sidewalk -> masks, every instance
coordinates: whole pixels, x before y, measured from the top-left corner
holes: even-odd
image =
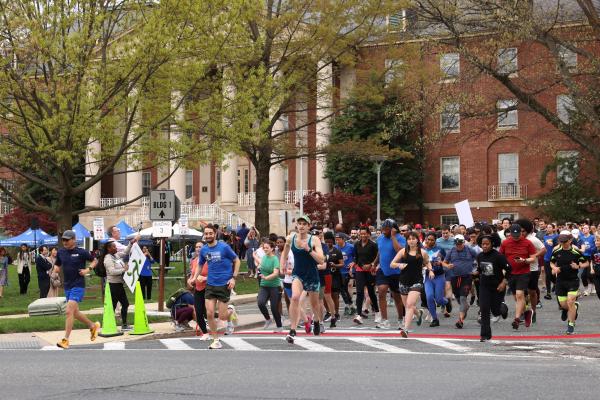
[[[64,330],[59,331],[35,332],[4,334],[0,335],[0,348],[22,348],[30,346],[32,342],[36,342],[40,347],[49,346],[53,346],[64,337]],[[155,332],[147,335],[130,335],[126,333],[124,335],[105,338],[98,336],[94,343],[103,343],[117,341],[127,341],[147,339],[155,339],[165,337],[180,337],[191,336],[195,334],[195,330],[180,332],[175,332],[172,322],[163,322],[161,323],[153,323],[149,325]],[[255,328],[262,325],[264,320],[261,314],[238,315],[238,326],[235,328],[239,330]],[[72,330],[70,341],[71,345],[91,344],[89,330],[85,329]],[[249,294],[245,295],[238,295],[232,297],[230,304],[239,305],[253,303],[256,301],[256,294]],[[147,315],[170,316],[169,311],[158,312],[158,303],[148,303],[146,306]],[[0,320],[8,318],[31,318],[26,314],[16,315],[0,316]],[[84,311],[85,314],[102,314],[102,308],[97,308]],[[189,324],[195,328],[195,322]]]

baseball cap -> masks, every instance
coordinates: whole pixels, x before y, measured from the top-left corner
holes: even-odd
[[[62,239],[66,239],[68,240],[77,238],[76,237],[76,233],[72,230],[68,230],[64,231],[61,237]]]
[[[465,240],[464,236],[460,234],[456,234],[454,238],[455,242],[459,243],[463,243]]]
[[[305,214],[298,217],[296,221],[298,221],[303,220],[309,224],[311,224],[312,223],[310,218]]]
[[[572,237],[578,238],[580,234],[580,233],[579,229],[573,229],[571,232],[571,234],[574,236]]]
[[[422,229],[422,225],[420,224],[416,224],[414,228],[417,229]]]
[[[381,226],[381,228],[392,228],[396,222],[392,219],[387,218],[389,219],[384,220]]]
[[[566,242],[572,238],[573,237],[570,231],[566,230],[564,230],[560,232],[558,239],[558,241],[562,243]]]
[[[509,231],[512,237],[515,238],[519,238],[521,235],[521,231],[522,229],[520,225],[518,224],[514,224],[510,226]]]

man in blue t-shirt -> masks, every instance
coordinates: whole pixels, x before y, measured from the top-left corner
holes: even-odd
[[[546,253],[544,255],[545,284],[546,288],[546,294],[543,299],[551,300],[552,284],[556,284],[556,277],[552,274],[552,270],[550,264],[551,257],[555,247],[558,246],[558,236],[559,236],[556,232],[556,226],[552,223],[548,223],[546,226],[546,233],[543,237],[542,241],[546,249]]]
[[[213,336],[213,340],[209,347],[211,349],[221,349],[222,345],[219,340],[218,335],[218,324],[214,317],[215,310],[217,301],[219,301],[219,319],[221,320],[222,326],[226,326],[228,334],[232,333],[232,327],[231,322],[228,322],[228,313],[227,308],[230,297],[231,291],[235,286],[235,278],[237,277],[240,265],[240,261],[238,257],[229,245],[222,241],[216,241],[216,229],[211,225],[207,225],[204,230],[204,239],[207,245],[201,248],[198,265],[203,265],[206,261],[208,265],[207,285],[205,290],[206,308],[210,330]]]
[[[455,240],[451,233],[450,227],[447,225],[441,225],[441,236],[436,241],[436,246],[444,250],[446,254],[455,246]],[[445,268],[445,296],[447,300],[447,304],[445,312],[445,316],[449,317],[452,310],[452,296],[453,294],[451,282],[453,273],[450,269]]]
[[[385,329],[390,329],[390,324],[388,320],[387,305],[387,294],[390,289],[397,310],[399,322],[402,323],[402,318],[404,314],[404,309],[399,289],[399,283],[400,269],[392,268],[390,264],[398,251],[406,246],[406,239],[400,235],[395,227],[395,222],[391,219],[386,219],[382,224],[381,229],[382,233],[377,240],[377,244],[379,252],[377,257],[376,264],[378,264],[376,271],[376,284],[378,288],[378,297],[381,316],[381,320],[376,322],[376,328]]]
[[[341,294],[345,304],[344,316],[354,315],[357,312],[353,305],[352,297],[348,289],[349,283],[352,278],[352,273],[351,269],[354,264],[354,246],[350,243],[345,241],[345,235],[342,231],[335,234],[336,248],[342,253],[343,257],[344,265],[340,271],[341,275]]]
[[[84,314],[80,312],[78,304],[82,301],[85,293],[85,277],[96,265],[97,261],[87,250],[76,247],[76,233],[72,230],[66,230],[61,237],[63,245],[58,251],[55,263],[54,271],[58,273],[62,270],[64,277],[64,284],[65,296],[67,301],[65,327],[65,337],[56,345],[64,349],[69,349],[69,339],[75,318],[90,328],[91,341],[95,341],[100,326],[99,322],[92,323]],[[86,261],[91,261],[90,265],[86,268]]]

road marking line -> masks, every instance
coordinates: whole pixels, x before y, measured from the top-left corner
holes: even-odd
[[[445,348],[451,350],[459,352],[468,352],[472,350],[467,347],[462,346],[452,342],[440,339],[420,338],[416,338],[416,340],[426,343]]]
[[[335,352],[335,350],[329,347],[324,346],[318,343],[302,338],[296,337],[294,340],[294,344],[295,344],[309,351],[322,352]]]
[[[381,350],[391,353],[413,353],[406,349],[397,347],[392,345],[367,338],[354,337],[352,338],[348,338],[348,340]]]
[[[192,348],[180,339],[160,339],[160,342],[164,345],[165,345],[168,350],[192,350]]]
[[[104,343],[104,350],[124,350],[125,348],[125,342],[122,342],[119,341],[115,342],[108,342]]]
[[[226,338],[221,338],[220,340],[230,346],[235,350],[252,351],[258,351],[262,350],[258,347],[252,344],[241,338],[228,337]]]
[[[48,351],[65,350],[61,348],[55,345],[56,346],[45,346],[40,349],[40,350],[44,351]]]

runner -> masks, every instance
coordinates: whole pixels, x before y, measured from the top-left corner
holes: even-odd
[[[561,231],[558,240],[560,247],[555,248],[550,261],[552,272],[556,277],[556,287],[555,291],[562,313],[561,318],[563,321],[567,320],[567,327],[566,334],[571,336],[574,332],[575,324],[578,314],[579,303],[576,301],[579,294],[579,287],[580,283],[578,275],[579,269],[587,268],[590,264],[584,257],[581,252],[572,246],[572,242],[573,238],[569,231]]]
[[[553,299],[552,298],[551,294],[553,290],[552,285],[556,283],[556,277],[552,273],[550,265],[550,260],[554,249],[558,244],[557,240],[558,238],[558,234],[556,234],[556,225],[552,223],[548,223],[546,226],[546,233],[543,237],[543,242],[546,249],[546,253],[544,255],[545,281],[546,291],[545,299],[549,300]]]
[[[595,238],[596,251],[592,255],[591,259],[592,265],[590,273],[591,278],[592,278],[595,289],[596,294],[600,300],[600,235],[596,233]]]
[[[345,316],[351,316],[357,313],[353,305],[352,298],[348,288],[353,275],[351,270],[354,264],[354,246],[351,244],[345,241],[347,235],[342,232],[336,232],[335,236],[336,248],[342,253],[343,259],[343,266],[340,271],[342,280],[341,290],[341,294],[345,304],[344,313]]]
[[[414,232],[410,232],[407,239],[407,247],[400,250],[391,262],[390,266],[401,271],[399,279],[400,281],[399,289],[404,307],[405,312],[404,321],[404,325],[400,329],[400,333],[402,337],[407,338],[411,323],[415,314],[417,317],[416,325],[420,326],[423,318],[423,310],[417,309],[416,304],[420,297],[423,286],[423,269],[425,268],[429,274],[434,274],[430,263],[428,253],[422,249],[418,233]]]
[[[209,346],[210,349],[221,349],[222,345],[219,339],[218,332],[218,326],[215,316],[215,310],[217,306],[217,300],[219,303],[218,310],[220,319],[223,325],[230,329],[232,323],[228,317],[228,303],[230,299],[231,290],[234,289],[240,265],[240,260],[230,246],[223,242],[216,240],[216,229],[210,224],[204,228],[204,234],[203,238],[206,244],[200,251],[198,265],[203,265],[207,261],[208,267],[207,284],[205,290],[205,302],[210,331],[213,338],[212,342]]]
[[[338,275],[337,291],[333,292],[333,275],[332,270],[340,268],[343,264],[343,254],[334,245],[334,240],[335,240],[333,232],[329,231],[324,234],[324,239],[327,249],[325,257],[325,269],[319,269],[319,273],[322,285],[324,281],[324,287],[322,287],[325,304],[327,305],[328,311],[324,318],[324,322],[330,322],[330,328],[336,327],[336,324],[340,317],[338,313],[339,307],[339,292],[341,285],[341,275]]]
[[[482,248],[482,252],[477,255],[477,269],[476,273],[480,278],[480,287],[479,294],[481,318],[480,341],[483,342],[492,339],[492,333],[490,323],[490,312],[496,317],[501,315],[503,319],[507,319],[508,308],[504,301],[505,292],[508,281],[510,277],[510,266],[504,256],[493,248],[499,244],[499,237],[496,244],[493,237],[489,235],[483,235],[478,240],[478,244]]]
[[[359,229],[360,240],[354,246],[355,271],[356,291],[356,313],[353,322],[359,325],[363,323],[362,319],[368,317],[362,313],[365,294],[365,287],[371,302],[371,306],[375,313],[375,319],[381,319],[375,289],[375,277],[372,273],[375,269],[375,262],[377,257],[378,249],[377,245],[370,239],[370,234],[368,228],[363,227]]]
[[[303,215],[296,220],[297,226],[297,232],[288,236],[284,249],[281,255],[281,265],[287,259],[290,249],[294,255],[294,268],[292,274],[292,297],[290,307],[290,312],[291,328],[286,338],[289,344],[293,343],[300,316],[299,307],[300,298],[304,289],[308,294],[315,319],[314,324],[313,332],[315,336],[319,335],[321,331],[321,309],[319,301],[319,290],[320,284],[317,265],[324,262],[324,257],[321,244],[319,239],[308,233],[311,222],[309,216]]]
[[[525,310],[525,291],[528,290],[530,278],[530,265],[536,261],[536,256],[537,251],[533,244],[522,235],[526,231],[517,224],[513,224],[509,229],[510,237],[503,241],[500,247],[500,253],[504,254],[511,267],[511,271],[512,277],[509,286],[515,298],[515,317],[512,324],[513,329],[518,330],[520,322],[520,317],[524,314],[526,327],[530,326],[533,314],[532,310]]]
[[[449,225],[441,225],[441,236],[436,241],[436,246],[442,249],[446,254],[454,247],[455,243],[454,237],[451,235],[451,231]],[[450,317],[450,313],[452,312],[452,296],[453,296],[451,283],[452,277],[453,272],[447,268],[445,271],[445,296],[447,300],[446,304],[446,308],[444,314],[445,317]]]
[[[65,296],[67,301],[65,325],[65,337],[56,345],[64,349],[69,349],[69,339],[75,318],[90,328],[90,340],[94,341],[100,328],[100,322],[93,323],[79,309],[79,303],[83,300],[85,292],[85,275],[95,268],[97,261],[87,250],[76,247],[76,233],[72,230],[65,230],[61,237],[64,246],[58,250],[54,271],[59,274],[62,269],[64,277],[64,284]],[[91,261],[90,265],[86,268],[86,261]]]
[[[594,235],[590,234],[590,227],[587,223],[582,226],[580,238],[581,244],[581,251],[586,260],[590,261],[592,254],[596,253],[596,248]],[[588,286],[591,280],[590,273],[590,269],[586,268],[582,270],[580,276],[584,289],[583,295],[587,297],[590,293]],[[593,295],[594,287],[592,283],[592,293]]]
[[[529,303],[532,313],[531,322],[536,323],[537,315],[536,311],[539,298],[539,289],[538,284],[541,272],[539,265],[539,259],[545,255],[546,249],[542,241],[539,240],[533,230],[533,225],[528,219],[520,219],[514,222],[518,224],[525,230],[523,235],[533,244],[536,250],[534,261],[530,265],[530,276],[528,288]]]
[[[405,238],[392,227],[396,224],[393,219],[386,219],[381,226],[382,233],[377,240],[377,245],[379,251],[377,261],[378,265],[376,271],[376,281],[378,292],[379,307],[381,314],[381,320],[376,319],[376,328],[385,329],[390,329],[390,324],[388,320],[387,303],[386,299],[388,291],[390,291],[398,314],[399,324],[399,328],[403,326],[401,321],[404,315],[404,309],[400,293],[399,282],[400,270],[396,268],[391,268],[390,264],[396,255],[406,244]]]
[[[445,308],[449,300],[444,297],[445,289],[445,276],[442,261],[445,257],[445,251],[436,245],[436,236],[433,232],[426,235],[424,248],[427,252],[432,266],[432,271],[425,271],[424,284],[427,302],[427,306],[429,310],[432,320],[430,327],[439,327],[439,322],[436,307],[440,306]]]
[[[261,260],[260,269],[261,278],[259,292],[257,297],[257,301],[259,309],[265,318],[264,330],[268,329],[272,323],[266,304],[270,300],[271,312],[276,324],[275,332],[283,332],[281,316],[279,309],[280,299],[279,287],[280,289],[280,279],[279,275],[280,268],[279,259],[274,255],[275,243],[269,240],[265,240],[262,244],[263,249],[265,253]]]

